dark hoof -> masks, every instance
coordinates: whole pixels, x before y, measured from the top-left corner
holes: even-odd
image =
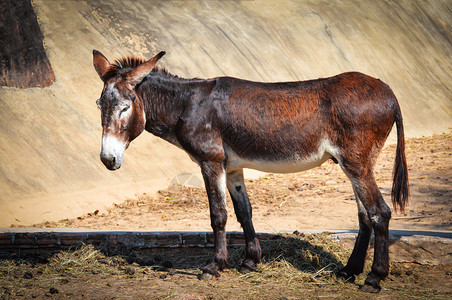
[[[240,273],[244,274],[252,272],[256,272],[258,271],[258,267],[257,266],[254,262],[250,260],[250,261],[245,260],[242,264],[239,270]]]
[[[369,284],[365,283],[364,285],[360,287],[360,290],[364,292],[373,293],[379,293],[381,291],[381,287],[379,286],[375,287]]]
[[[349,282],[354,283],[355,281],[355,276],[354,274],[350,274],[344,269],[342,269],[335,275],[339,278],[341,278]]]
[[[203,275],[202,273],[201,277],[206,277],[204,278],[199,278],[202,279],[211,279],[214,275],[215,277],[219,277],[221,276],[219,272],[218,271],[208,267],[206,267],[202,269]]]
[[[360,289],[362,291],[372,293],[376,293],[380,292],[381,288],[380,283],[379,285],[380,279],[375,273],[371,272],[370,272],[367,277],[364,284]]]

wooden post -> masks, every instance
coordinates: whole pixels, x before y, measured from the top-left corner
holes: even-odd
[[[38,24],[36,15],[31,4],[30,0],[0,0],[0,85],[4,86],[24,88],[35,87],[46,87],[51,85],[55,80],[55,76],[43,46],[43,35]]]

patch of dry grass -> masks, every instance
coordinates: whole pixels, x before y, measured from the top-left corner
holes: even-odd
[[[242,274],[236,270],[244,258],[244,247],[230,249],[230,269],[224,270],[222,278],[205,281],[197,281],[196,274],[200,272],[198,268],[210,254],[185,253],[182,249],[179,255],[174,255],[175,269],[152,266],[140,266],[135,263],[129,264],[123,256],[108,256],[91,245],[85,245],[77,249],[57,253],[48,259],[47,263],[35,263],[28,261],[6,260],[0,261],[0,299],[46,297],[86,297],[110,298],[123,295],[127,289],[129,296],[145,298],[151,295],[159,299],[171,298],[189,293],[209,298],[230,298],[263,299],[319,297],[330,297],[360,299],[364,296],[358,289],[356,284],[352,285],[336,278],[334,273],[345,264],[351,252],[350,248],[343,246],[329,235],[325,233],[312,235],[292,234],[281,234],[274,239],[262,241],[263,259],[258,272]],[[450,294],[449,286],[442,284],[438,285],[438,278],[449,278],[452,273],[449,267],[406,266],[402,264],[391,264],[391,273],[383,285],[383,290],[381,295],[396,299],[406,299],[441,298]],[[363,282],[371,263],[371,256],[366,261],[365,272],[356,278],[358,282]],[[182,264],[185,269],[177,267]],[[181,263],[185,260],[192,263]]]
[[[310,283],[320,285],[336,282],[332,274],[340,268],[347,258],[350,251],[332,239],[326,234],[303,235],[283,234],[272,240],[262,241],[263,259],[259,271],[241,275],[238,271],[236,276],[243,280],[253,283],[271,283],[291,286],[295,283],[305,284]],[[46,264],[35,264],[25,261],[4,260],[0,262],[0,281],[4,283],[17,281],[24,278],[37,276],[55,279],[70,276],[74,277],[95,274],[122,276],[128,276],[126,271],[128,264],[125,259],[119,256],[105,256],[102,251],[96,249],[91,245],[85,245],[77,249],[68,251],[61,251],[51,256]],[[242,247],[230,249],[230,268],[238,267],[244,257],[244,249]],[[197,272],[195,264],[193,269],[186,271]]]
[[[276,284],[285,286],[286,288],[295,289],[306,288],[306,284],[321,286],[337,284],[338,282],[334,274],[345,264],[351,252],[351,249],[347,249],[339,243],[331,238],[327,233],[309,235],[281,234],[278,239],[262,241],[263,257],[262,262],[259,267],[259,271],[239,275],[242,279],[258,284]],[[230,252],[230,258],[234,263],[239,264],[243,258],[243,250],[235,249]]]

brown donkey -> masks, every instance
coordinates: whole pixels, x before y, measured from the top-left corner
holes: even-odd
[[[226,205],[226,186],[231,196],[237,218],[243,228],[246,241],[246,257],[242,264],[243,270],[256,270],[261,257],[261,248],[252,223],[252,211],[243,178],[243,167],[269,172],[297,172],[315,167],[330,159],[339,164],[352,183],[358,207],[359,233],[352,253],[346,266],[337,275],[352,280],[362,272],[372,230],[375,235],[374,261],[362,290],[377,293],[381,288],[379,282],[387,276],[389,267],[388,240],[388,228],[391,212],[380,193],[373,174],[374,164],[395,121],[398,139],[393,177],[392,198],[394,209],[404,210],[408,196],[408,178],[404,147],[404,133],[401,113],[398,102],[390,87],[379,80],[360,73],[345,73],[332,77],[308,81],[271,83],[253,82],[230,77],[221,77],[210,79],[181,79],[153,66],[166,52],[161,52],[148,61],[135,58],[121,59],[112,64],[99,52],[94,49],[94,67],[104,83],[101,97],[97,102],[100,109],[103,129],[101,159],[109,170],[116,170],[121,166],[124,150],[144,129],[183,149],[201,168],[209,200],[211,224],[214,234],[215,254],[202,271],[217,276],[226,267],[228,258],[225,227],[227,218]]]

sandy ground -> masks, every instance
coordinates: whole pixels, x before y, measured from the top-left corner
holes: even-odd
[[[259,179],[246,181],[247,187],[253,208],[253,219],[256,231],[279,231],[311,229],[358,229],[357,209],[351,185],[339,166],[330,161],[318,168],[295,174],[269,174]],[[190,231],[211,230],[207,198],[204,189],[179,185],[173,185],[167,189],[159,191],[156,195],[141,194],[117,204],[106,212],[98,212],[98,207],[92,206],[92,213],[80,216],[76,219],[67,219],[56,222],[49,222],[33,225],[37,227],[71,227],[110,230]],[[406,152],[409,169],[410,187],[411,194],[405,214],[393,213],[390,229],[435,230],[452,230],[452,192],[449,184],[452,179],[452,133],[428,137],[408,139],[406,143]],[[395,145],[388,145],[382,152],[377,163],[375,173],[384,198],[390,205],[390,191],[395,149]],[[232,203],[228,197],[228,219],[227,230],[242,230],[234,215]]]

